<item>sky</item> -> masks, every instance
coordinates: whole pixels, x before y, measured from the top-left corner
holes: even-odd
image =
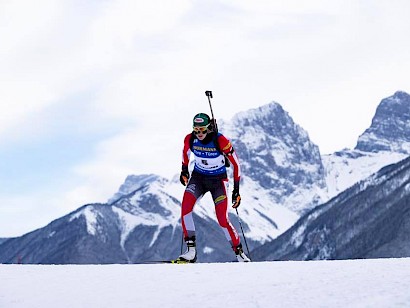
[[[408,278],[410,274],[409,257],[400,259],[374,259],[326,261],[296,261],[240,263],[198,264],[176,265],[172,264],[136,265],[0,265],[0,279],[5,282],[0,290],[0,306],[9,308],[30,307],[117,307],[171,307],[228,307],[266,307],[311,308],[315,307],[339,308],[350,307],[361,308],[366,307],[379,308],[410,307],[410,282]]]
[[[210,112],[205,90],[212,90],[214,95],[212,102],[215,118],[229,121],[237,112],[259,107],[274,101],[279,103],[307,133],[323,154],[354,147],[358,137],[368,127],[380,101],[398,90],[410,92],[410,40],[409,2],[405,0],[264,1],[226,0],[213,1],[163,0],[140,1],[128,0],[82,1],[78,0],[0,1],[0,219],[0,237],[19,236],[42,226],[84,204],[107,201],[115,193],[128,175],[152,173],[171,178],[180,171],[182,139],[191,129],[192,117],[199,112]]]

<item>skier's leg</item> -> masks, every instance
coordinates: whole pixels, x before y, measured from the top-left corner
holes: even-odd
[[[239,262],[250,262],[250,260],[243,251],[242,246],[240,242],[240,238],[236,230],[230,222],[228,216],[228,209],[227,186],[227,180],[223,180],[221,187],[223,187],[212,192],[215,205],[216,213],[218,221],[224,232],[226,237],[231,244],[232,248],[235,253],[236,257]]]
[[[188,184],[183,197],[181,208],[181,219],[184,236],[185,241],[187,246],[187,250],[177,258],[179,260],[191,262],[196,262],[197,257],[196,248],[196,244],[195,227],[192,215],[193,210],[194,206],[198,199],[202,198],[201,185],[196,178],[192,177]]]
[[[228,201],[227,194],[228,180],[226,179],[221,180],[219,185],[215,185],[215,188],[211,192],[215,205],[215,209],[218,222],[224,232],[225,236],[230,243],[234,250],[240,243],[240,239],[238,234],[236,230],[229,220],[228,215]]]
[[[195,226],[192,215],[193,209],[197,199],[187,188],[184,193],[184,194],[181,207],[181,217],[182,227],[184,235],[184,238],[195,236]]]

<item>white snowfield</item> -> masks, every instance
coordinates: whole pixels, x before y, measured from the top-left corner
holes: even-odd
[[[410,258],[396,259],[351,260],[343,261],[294,261],[272,262],[201,264],[176,265],[170,264],[140,265],[0,265],[0,307],[43,307],[88,307],[179,307],[305,307],[410,307]]]

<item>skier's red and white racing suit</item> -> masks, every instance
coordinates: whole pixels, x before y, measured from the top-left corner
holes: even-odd
[[[233,248],[239,245],[240,239],[237,232],[228,219],[228,181],[225,163],[226,156],[228,158],[233,169],[234,182],[240,183],[240,167],[238,159],[229,140],[219,132],[216,138],[208,136],[202,142],[196,138],[193,139],[192,146],[192,150],[195,162],[193,171],[184,193],[182,203],[181,217],[183,230],[185,238],[195,236],[195,227],[192,215],[193,209],[197,201],[208,191],[211,193],[215,206],[216,215],[219,224],[222,228],[227,239],[231,244]],[[188,167],[191,151],[190,144],[191,134],[185,136],[182,157],[182,165]],[[219,152],[215,142],[218,142],[220,151],[227,155],[224,155]]]

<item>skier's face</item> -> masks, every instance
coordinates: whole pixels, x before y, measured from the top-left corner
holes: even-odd
[[[197,132],[196,137],[201,141],[206,137],[207,133],[198,133]]]
[[[204,127],[194,127],[193,130],[197,138],[202,141],[206,136],[208,132],[208,127],[206,126],[202,126]]]

